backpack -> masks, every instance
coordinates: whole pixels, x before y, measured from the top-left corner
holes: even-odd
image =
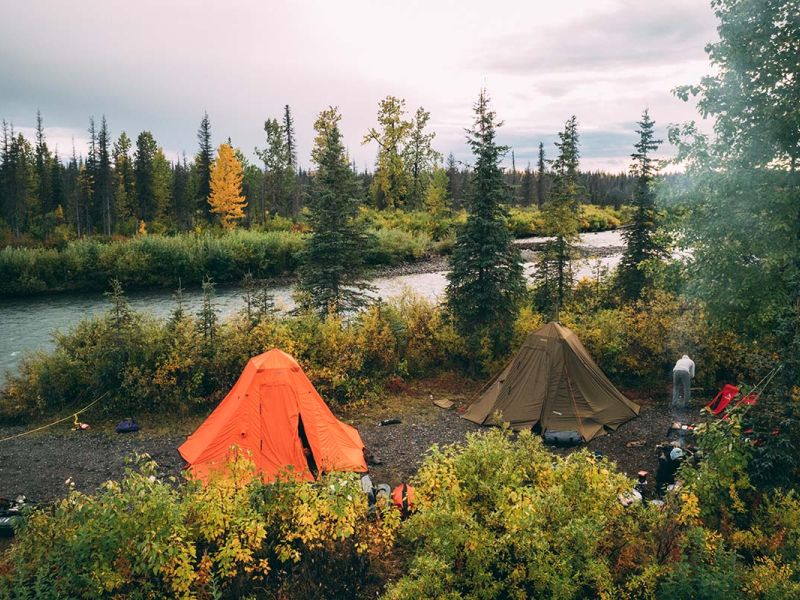
[[[139,426],[135,419],[130,417],[123,420],[117,424],[115,429],[117,433],[130,433],[139,431]]]

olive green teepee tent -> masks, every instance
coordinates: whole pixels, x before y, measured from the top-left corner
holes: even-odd
[[[499,413],[502,422],[507,422],[515,429],[527,429],[538,425],[542,432],[577,431],[585,442],[639,415],[640,407],[619,392],[595,363],[574,332],[557,323],[551,322],[528,335],[522,347],[502,372],[485,386],[479,398],[462,414],[464,418],[479,424],[492,424],[494,413]]]

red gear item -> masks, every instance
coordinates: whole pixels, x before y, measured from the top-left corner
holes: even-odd
[[[414,489],[412,486],[402,483],[392,490],[392,502],[401,512],[403,518],[407,517],[413,509],[414,505]]]

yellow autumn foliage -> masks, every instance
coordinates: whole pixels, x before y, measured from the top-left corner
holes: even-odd
[[[241,195],[242,189],[243,172],[242,165],[236,157],[233,148],[228,144],[223,144],[219,146],[217,158],[211,165],[211,179],[210,183],[211,193],[208,199],[212,212],[219,215],[222,226],[226,229],[232,229],[236,227],[237,222],[244,217],[244,209],[247,205],[246,199]]]

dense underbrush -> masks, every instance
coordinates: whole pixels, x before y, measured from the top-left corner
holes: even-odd
[[[112,415],[169,412],[183,414],[208,410],[230,389],[249,358],[276,346],[296,357],[327,401],[338,403],[368,402],[380,394],[388,381],[426,377],[442,371],[454,371],[485,378],[502,368],[510,355],[495,356],[460,336],[444,308],[408,293],[402,297],[374,304],[360,313],[345,318],[312,314],[278,315],[252,295],[246,299],[243,310],[219,324],[211,299],[200,314],[189,314],[177,303],[171,318],[161,320],[130,310],[123,296],[114,297],[108,314],[82,321],[72,330],[55,334],[55,349],[26,356],[15,373],[9,373],[0,391],[0,416],[7,421],[28,421],[84,404],[103,395],[102,410]],[[655,292],[632,306],[597,307],[582,297],[580,285],[574,299],[562,314],[562,322],[574,329],[595,359],[617,385],[663,390],[676,356],[689,352],[698,364],[697,384],[712,388],[720,381],[755,380],[769,358],[756,344],[744,344],[707,326],[701,309],[665,292]],[[510,353],[517,349],[526,335],[544,323],[542,315],[525,307],[516,319]]]

